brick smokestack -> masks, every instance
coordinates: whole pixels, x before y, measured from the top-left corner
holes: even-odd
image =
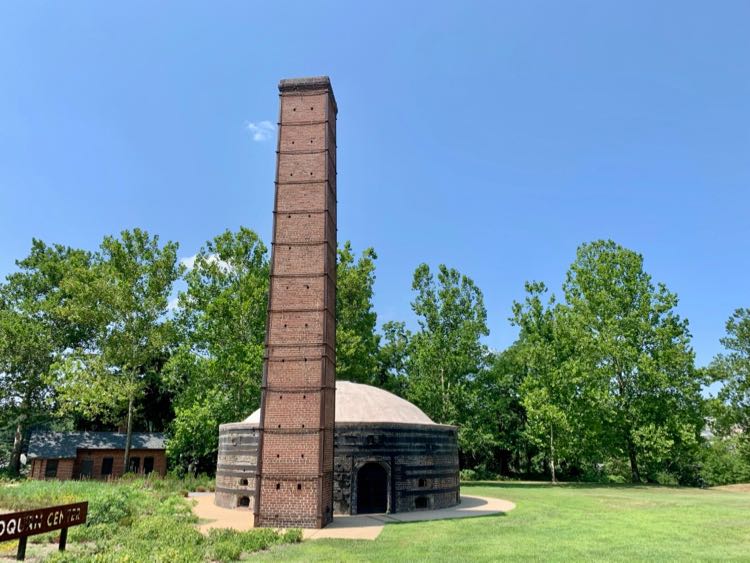
[[[333,513],[333,442],[335,387],[336,219],[336,103],[328,76],[282,80],[279,85],[280,103],[272,259],[262,396],[255,517],[255,526],[321,528],[331,522]]]

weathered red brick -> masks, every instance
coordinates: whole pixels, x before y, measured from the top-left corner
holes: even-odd
[[[258,464],[255,497],[256,525],[322,527],[331,521],[333,513],[333,442],[335,366],[336,178],[335,102],[328,78],[284,80],[280,85],[280,117],[269,309],[261,416]]]

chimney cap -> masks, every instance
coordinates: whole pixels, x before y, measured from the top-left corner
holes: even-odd
[[[310,90],[331,89],[331,84],[328,76],[319,76],[315,77],[307,77],[286,79],[282,79],[279,84],[279,90],[282,92],[298,90]]]
[[[298,93],[299,92],[328,92],[332,100],[335,113],[337,113],[337,106],[334,94],[332,89],[330,80],[328,76],[319,76],[315,77],[307,77],[286,79],[282,79],[279,83],[279,90],[281,95]]]

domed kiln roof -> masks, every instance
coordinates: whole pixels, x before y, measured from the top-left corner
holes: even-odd
[[[430,425],[435,424],[426,414],[413,404],[387,391],[372,386],[344,381],[336,381],[335,418],[335,423],[401,423]],[[249,416],[244,422],[258,425],[260,421],[260,408]]]

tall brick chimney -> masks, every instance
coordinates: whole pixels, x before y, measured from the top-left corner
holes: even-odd
[[[255,526],[322,528],[331,522],[333,514],[333,442],[335,387],[336,219],[336,103],[328,76],[282,80],[279,85],[280,103],[272,259],[261,411],[257,489],[255,497]]]

